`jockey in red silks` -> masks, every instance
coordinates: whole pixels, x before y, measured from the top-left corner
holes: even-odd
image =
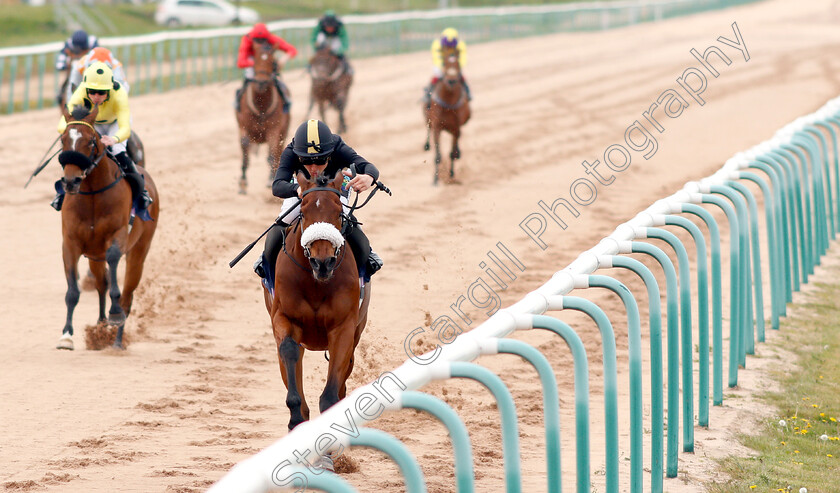
[[[268,42],[277,49],[286,53],[279,61],[280,67],[296,56],[297,52],[296,48],[279,36],[272,34],[264,23],[257,23],[241,40],[237,65],[239,69],[244,69],[244,77],[243,86],[236,92],[236,108],[238,112],[242,92],[254,75],[254,42]],[[279,79],[279,70],[275,75],[275,83],[284,101],[283,111],[288,113],[291,103],[290,95],[286,85]]]

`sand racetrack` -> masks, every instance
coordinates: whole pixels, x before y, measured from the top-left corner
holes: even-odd
[[[832,0],[805,2],[775,0],[658,23],[592,34],[563,34],[471,46],[467,75],[474,93],[473,118],[465,129],[456,183],[431,186],[431,154],[422,152],[424,133],[418,100],[431,70],[427,52],[355,61],[356,81],[350,95],[348,143],[378,166],[394,197],[378,196],[359,215],[374,247],[387,263],[374,280],[372,309],[349,387],[356,388],[406,360],[403,341],[411,330],[445,314],[484,270],[478,266],[500,241],[527,267],[500,295],[503,305],[512,304],[634,214],[691,180],[711,174],[729,157],[769,137],[784,124],[817,108],[840,92],[840,16]],[[132,98],[133,125],[145,142],[149,165],[161,194],[161,220],[127,329],[132,342],[125,353],[85,351],[82,330],[96,319],[96,294],[84,291],[75,316],[76,352],[55,351],[65,314],[59,214],[48,207],[60,168],[53,164],[25,191],[21,187],[55,133],[58,112],[54,109],[0,118],[0,255],[2,259],[0,374],[0,484],[10,491],[202,491],[239,461],[285,435],[288,416],[271,330],[257,279],[250,267],[256,252],[231,271],[226,263],[269,224],[281,205],[263,185],[266,175],[265,150],[252,162],[250,194],[236,195],[239,154],[232,104],[233,83]],[[678,118],[659,117],[665,132],[656,134],[658,152],[647,160],[634,150],[631,165],[623,172],[598,171],[616,176],[611,186],[597,186],[597,199],[562,229],[549,222],[542,251],[518,226],[537,206],[568,195],[570,183],[585,175],[580,162],[600,159],[608,145],[624,142],[624,131],[667,89],[681,90],[676,80],[686,68],[701,66],[689,52],[716,44],[733,60],[729,67],[712,58],[721,76],[709,79],[703,107],[693,100]],[[472,434],[479,492],[502,489],[502,460],[497,411],[486,390],[473,382],[452,381],[427,388],[459,409]],[[523,477],[526,492],[544,490],[541,401],[536,373],[516,358],[500,356],[480,360],[509,382],[521,417]],[[418,413],[403,412],[380,418],[374,425],[403,439],[418,457],[433,491],[452,491],[451,449],[443,427]],[[681,454],[681,479],[666,481],[666,491],[701,491],[697,483],[709,475],[703,456],[719,454],[728,432],[751,413],[726,406],[712,409],[710,431],[697,430],[697,455]],[[574,474],[571,365],[565,345],[543,333],[518,336],[545,351],[557,372],[561,388],[564,484],[569,492]],[[593,429],[592,467],[598,492],[603,478],[600,347],[597,329],[588,319],[563,315],[582,336],[590,356]],[[374,452],[351,451],[361,470],[346,477],[363,491],[397,491],[403,487],[395,466]],[[585,292],[612,314],[618,342],[622,414],[627,412],[626,325],[619,298]],[[306,354],[306,395],[317,404],[326,365],[322,354]],[[294,95],[293,122],[303,121],[309,80],[297,70],[285,75]],[[717,41],[720,35],[734,40],[732,23],[736,21],[751,59]],[[619,275],[638,297],[644,321],[647,314],[643,285],[636,277]],[[629,469],[626,420],[621,422],[622,473]],[[474,328],[487,314],[465,303]]]

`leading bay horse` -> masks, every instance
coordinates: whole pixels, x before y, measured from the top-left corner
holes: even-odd
[[[427,137],[424,147],[425,151],[430,149],[430,135],[433,136],[435,152],[435,170],[433,183],[437,185],[439,178],[439,166],[442,159],[440,149],[440,136],[442,131],[448,131],[452,136],[452,148],[450,154],[450,165],[449,176],[451,180],[454,176],[454,161],[460,158],[460,150],[458,144],[461,126],[467,123],[471,115],[467,94],[461,74],[457,51],[447,54],[444,58],[443,77],[435,86],[432,92],[430,105],[423,110],[427,128]]]
[[[317,103],[322,121],[326,121],[325,112],[327,105],[335,107],[339,115],[339,124],[337,132],[341,134],[346,131],[344,112],[346,105],[350,86],[352,85],[353,74],[346,70],[347,66],[340,58],[331,52],[328,46],[324,43],[311,58],[309,62],[309,72],[312,79],[309,108],[307,114],[307,120],[316,102]]]
[[[87,256],[99,296],[99,321],[118,326],[114,347],[121,348],[126,317],[130,314],[134,293],[142,276],[143,266],[156,229],[160,205],[158,192],[150,175],[142,167],[137,168],[145,177],[146,188],[154,201],[148,209],[152,222],[136,218],[129,229],[132,204],[132,192],[119,167],[108,155],[98,133],[93,127],[98,111],[98,106],[91,111],[83,106],[76,106],[71,114],[65,107],[63,114],[68,125],[60,138],[62,147],[59,159],[64,171],[61,181],[67,195],[61,211],[62,223],[62,249],[65,275],[68,286],[65,298],[67,309],[66,322],[57,349],[74,349],[72,318],[80,293],[77,281],[79,260],[82,255]],[[117,280],[117,267],[122,255],[126,256],[125,278],[121,294]],[[106,288],[112,300],[107,320],[105,314],[105,300]]]
[[[276,48],[270,42],[254,41],[254,79],[249,81],[239,100],[239,110],[236,115],[239,126],[240,143],[243,155],[242,159],[241,176],[239,184],[241,194],[246,193],[247,183],[246,173],[249,163],[249,151],[252,144],[268,144],[268,162],[270,169],[268,182],[269,186],[273,180],[288,132],[290,121],[290,114],[284,111],[283,98],[275,84],[275,77],[279,70],[279,64],[275,57]]]
[[[354,367],[354,352],[366,323],[371,290],[368,282],[363,301],[359,302],[360,295],[359,276],[354,256],[341,233],[344,220],[340,198],[340,188],[344,177],[339,171],[334,178],[322,175],[311,178],[299,171],[297,178],[302,194],[299,220],[289,228],[283,252],[279,252],[275,265],[274,293],[264,287],[266,307],[271,318],[282,377],[287,389],[286,403],[290,411],[289,430],[309,419],[309,408],[303,393],[302,363],[305,350],[318,351],[327,350],[329,355],[328,377],[319,404],[321,413],[346,396],[346,382]]]

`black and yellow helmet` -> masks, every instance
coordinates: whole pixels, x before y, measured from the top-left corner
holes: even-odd
[[[298,157],[306,159],[325,158],[332,153],[338,140],[337,136],[333,134],[325,123],[316,119],[310,119],[299,126],[295,133],[293,141],[293,151]]]

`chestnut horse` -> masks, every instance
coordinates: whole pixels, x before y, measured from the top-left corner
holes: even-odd
[[[469,119],[471,115],[467,94],[462,80],[457,51],[444,56],[443,78],[437,83],[431,95],[431,102],[429,107],[423,109],[427,127],[427,137],[424,147],[425,151],[430,149],[430,135],[433,135],[435,151],[435,163],[434,184],[438,184],[439,176],[439,166],[442,160],[440,150],[440,135],[442,131],[448,131],[452,136],[452,149],[450,153],[450,168],[449,175],[450,179],[454,177],[454,161],[460,158],[460,150],[458,144],[460,133],[460,129]]]
[[[320,175],[311,180],[301,172],[296,175],[302,194],[300,215],[297,222],[288,229],[284,250],[276,259],[274,293],[264,287],[266,306],[270,315],[278,351],[281,374],[287,389],[286,403],[290,411],[289,430],[309,419],[309,408],[303,394],[302,362],[305,349],[318,351],[327,350],[329,355],[328,376],[324,390],[320,397],[319,408],[322,413],[346,395],[346,382],[352,371],[354,363],[354,352],[366,323],[371,290],[368,282],[363,301],[359,302],[360,294],[359,277],[354,256],[341,233],[344,218],[340,198],[340,189],[344,176],[339,171],[334,178]]]
[[[283,98],[275,84],[275,75],[278,71],[278,63],[275,57],[275,47],[267,42],[254,42],[254,79],[248,82],[247,86],[240,96],[239,111],[236,115],[239,126],[240,143],[242,150],[242,172],[239,184],[241,194],[246,193],[247,183],[246,173],[249,163],[249,151],[252,144],[268,144],[268,162],[270,169],[268,183],[270,187],[274,177],[288,132],[290,121],[290,114],[283,111]]]
[[[129,231],[132,196],[131,190],[119,167],[108,155],[98,133],[93,127],[98,111],[98,106],[91,111],[82,106],[76,106],[71,115],[65,108],[63,113],[68,125],[60,139],[62,147],[59,159],[65,173],[61,181],[67,194],[61,211],[62,223],[62,247],[65,275],[68,286],[65,298],[67,309],[66,322],[57,349],[74,349],[72,318],[80,293],[77,281],[79,260],[82,255],[87,256],[99,296],[99,322],[107,322],[118,327],[114,347],[121,348],[125,321],[131,310],[133,295],[142,275],[143,267],[157,224],[159,213],[159,196],[151,176],[142,168],[137,168],[145,177],[146,188],[154,201],[148,210],[153,221],[144,221],[136,217]],[[125,278],[121,294],[117,280],[117,269],[120,258],[126,254]],[[105,300],[106,288],[112,300],[107,320],[105,316]]]
[[[309,108],[307,114],[307,120],[316,102],[319,108],[321,121],[326,121],[325,111],[328,104],[336,108],[339,115],[338,133],[344,133],[346,129],[344,114],[350,86],[352,85],[353,75],[345,69],[345,65],[339,57],[332,53],[328,46],[324,45],[312,56],[309,62],[309,72],[312,79]]]

